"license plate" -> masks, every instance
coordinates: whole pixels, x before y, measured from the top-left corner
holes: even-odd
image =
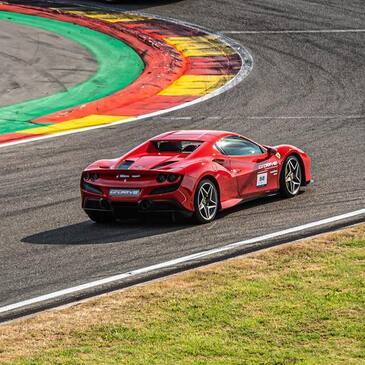
[[[135,197],[139,195],[140,191],[140,189],[110,189],[109,194],[110,196],[119,197]]]

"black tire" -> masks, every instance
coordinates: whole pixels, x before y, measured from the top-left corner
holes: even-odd
[[[219,195],[218,190],[214,182],[208,179],[203,179],[197,186],[194,198],[194,217],[196,222],[200,224],[208,223],[214,220],[218,211],[219,203]]]
[[[88,211],[86,212],[90,219],[96,223],[101,224],[105,224],[110,223],[114,221],[114,218],[112,214],[111,213],[95,211]]]
[[[303,173],[301,164],[297,156],[291,155],[286,158],[286,159],[283,165],[280,176],[280,192],[281,196],[287,198],[291,198],[295,196],[299,193],[302,182],[302,177]]]

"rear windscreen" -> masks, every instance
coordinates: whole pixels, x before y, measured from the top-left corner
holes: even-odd
[[[154,144],[158,152],[166,152],[187,153],[191,153],[195,151],[202,143],[203,142],[197,141],[184,141],[180,140],[176,141],[165,141],[161,140],[163,141],[155,141]]]

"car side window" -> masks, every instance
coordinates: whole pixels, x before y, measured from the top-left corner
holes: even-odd
[[[230,137],[225,137],[220,140],[216,145],[219,150],[225,155],[232,156],[247,156],[258,155],[263,153],[261,147],[241,137],[237,136],[228,136]]]

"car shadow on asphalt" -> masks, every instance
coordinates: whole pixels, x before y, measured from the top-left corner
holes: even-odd
[[[31,235],[20,240],[25,243],[48,245],[76,245],[99,244],[105,244],[129,241],[169,233],[173,233],[191,227],[191,223],[187,222],[174,222],[167,216],[160,216],[141,221],[137,219],[120,221],[106,224],[96,224],[89,220],[79,223],[69,225]]]
[[[114,223],[106,224],[98,224],[94,223],[90,220],[42,232],[25,237],[21,241],[25,243],[47,245],[76,245],[99,244],[105,244],[129,241],[144,238],[187,230],[196,227],[192,219],[180,219],[174,221],[167,215],[151,216],[147,219],[138,219],[118,221]],[[243,203],[219,213],[216,218],[216,222],[223,221],[225,217],[237,212],[247,213],[246,218],[250,217],[254,220],[256,215],[262,215],[262,211],[258,212],[250,212],[254,207],[273,204],[283,199],[278,195],[272,195]],[[208,229],[212,225],[208,224],[199,227],[200,230]],[[274,215],[277,211],[277,206],[273,210]],[[266,214],[271,210],[265,209]]]
[[[236,212],[243,211],[247,211],[247,216],[252,217],[256,215],[262,215],[262,211],[250,211],[252,208],[260,206],[268,205],[272,204],[276,202],[284,201],[285,199],[278,194],[268,195],[263,197],[257,198],[247,201],[245,201],[233,207],[220,212],[216,219],[222,219]],[[273,210],[265,209],[265,214],[270,213],[277,214],[277,206],[273,206]],[[300,195],[304,192],[300,191],[298,195]]]

